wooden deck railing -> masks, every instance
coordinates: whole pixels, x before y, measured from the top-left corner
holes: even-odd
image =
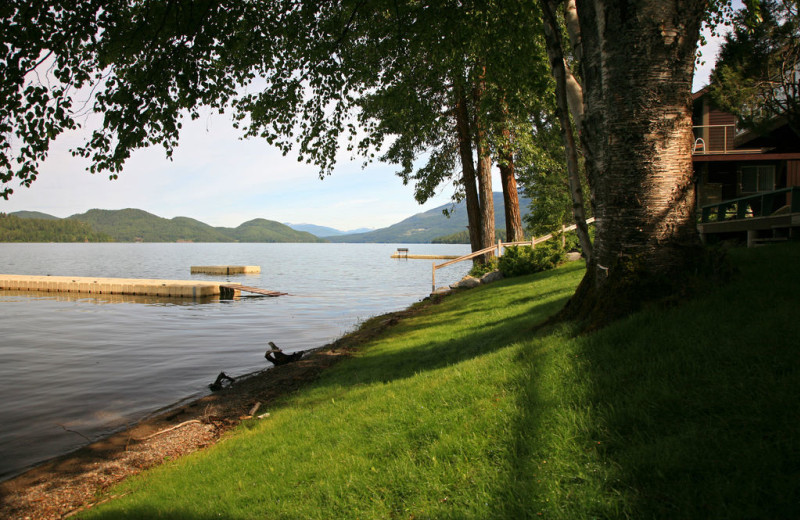
[[[574,224],[569,226],[563,226],[559,233],[550,233],[537,238],[537,237],[527,241],[507,242],[498,241],[497,245],[488,247],[440,264],[433,263],[432,270],[432,291],[436,291],[436,270],[489,253],[495,251],[498,258],[502,253],[502,248],[512,246],[527,246],[534,247],[538,244],[551,239],[556,236],[576,229],[578,225]],[[595,217],[586,220],[587,225],[595,222]]]
[[[754,217],[768,216],[784,206],[789,206],[791,214],[800,212],[800,185],[771,191],[758,193],[748,196],[728,200],[714,204],[706,205],[701,208],[701,223],[708,223],[714,221],[719,222],[732,219],[740,219]]]

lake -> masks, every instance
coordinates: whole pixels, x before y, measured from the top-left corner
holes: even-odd
[[[323,346],[353,329],[369,317],[407,307],[431,293],[431,260],[391,260],[390,255],[400,246],[418,254],[466,254],[468,245],[394,244],[196,244],[192,243],[100,244],[0,244],[0,249],[0,274],[54,275],[227,281],[290,293],[282,297],[244,296],[235,300],[187,300],[108,295],[86,295],[0,291],[0,380],[3,384],[0,410],[0,480],[7,479],[40,462],[68,452],[124,428],[164,408],[209,393],[208,386],[222,370],[234,377],[268,367],[263,355],[270,340],[287,352]],[[218,276],[190,273],[191,265],[260,265],[261,274]],[[463,278],[472,263],[465,262],[437,271],[437,287]]]

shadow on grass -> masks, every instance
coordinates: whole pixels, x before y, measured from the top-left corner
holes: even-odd
[[[537,274],[532,284],[531,277],[508,280],[470,290],[465,300],[458,300],[464,307],[462,311],[453,305],[443,315],[441,305],[451,305],[443,302],[436,309],[436,321],[429,320],[430,313],[425,312],[401,322],[376,340],[383,345],[360,355],[357,361],[340,365],[335,368],[338,377],[325,379],[331,383],[348,385],[387,382],[406,378],[422,372],[434,370],[490,353],[528,337],[530,331],[560,309],[571,295],[571,290],[552,290],[537,294],[522,306],[503,303],[501,312],[492,309],[483,321],[465,321],[464,317],[469,316],[474,319],[480,306],[482,298],[492,298],[510,286],[513,292],[535,291],[543,277],[550,278],[555,275],[548,272]],[[390,348],[393,341],[404,341],[404,337],[411,334],[415,337],[426,336],[435,339],[412,346],[405,345],[396,349]],[[514,314],[505,308],[520,307]],[[442,326],[449,327],[450,333],[442,333]],[[510,301],[518,301],[524,298],[514,297]]]
[[[671,309],[649,309],[586,337],[564,339],[562,352],[551,354],[527,348],[519,360],[531,367],[549,363],[555,366],[550,386],[563,388],[560,396],[533,372],[525,374],[509,464],[508,489],[495,505],[501,518],[547,517],[552,518],[672,518],[693,519],[800,518],[800,320],[796,319],[800,302],[800,245],[794,244],[781,249],[733,252],[741,273],[736,281],[700,298]]]
[[[558,292],[545,287],[538,297],[519,307],[509,306],[506,301],[519,299],[532,290],[537,290],[538,277],[502,281],[474,289],[444,300],[428,309],[423,309],[401,318],[391,327],[370,337],[368,348],[355,353],[355,358],[336,365],[311,387],[309,393],[301,397],[302,406],[314,407],[317,401],[327,403],[333,402],[332,393],[338,392],[340,387],[343,393],[359,385],[396,381],[486,355],[519,341],[529,335],[528,330],[540,323],[562,306],[571,293],[569,286]],[[99,514],[99,518],[193,518],[205,520],[203,515],[191,516],[191,512],[178,511],[166,513],[141,505],[121,516],[115,511]],[[436,442],[441,432],[436,428],[420,427],[419,450],[411,448],[410,453],[423,452]],[[269,407],[274,412],[285,406],[296,406],[288,400]],[[414,435],[407,435],[405,442],[412,446],[415,441]],[[467,321],[462,318],[467,314],[473,315],[474,319]],[[487,313],[474,312],[488,306]],[[575,270],[576,285],[580,274]],[[378,322],[393,320],[381,317]],[[474,310],[465,314],[466,308]],[[226,511],[220,511],[223,518]]]

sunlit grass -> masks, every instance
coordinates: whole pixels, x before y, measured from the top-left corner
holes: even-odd
[[[742,272],[733,283],[678,307],[645,311],[588,336],[575,337],[569,325],[538,332],[533,331],[571,295],[584,270],[576,263],[552,272],[502,282],[457,294],[404,320],[364,347],[355,357],[331,368],[316,384],[272,406],[269,420],[247,422],[215,447],[133,478],[114,493],[131,493],[84,513],[87,518],[712,518],[788,518],[800,516],[796,496],[800,496],[800,350],[797,294],[800,246],[790,245],[767,250],[734,252]]]

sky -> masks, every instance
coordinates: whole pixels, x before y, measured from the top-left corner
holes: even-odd
[[[63,134],[52,144],[48,159],[41,165],[38,178],[30,188],[16,185],[8,201],[0,199],[0,212],[38,211],[59,217],[66,217],[96,208],[107,209],[138,208],[165,218],[180,216],[190,217],[214,226],[234,227],[251,219],[260,218],[295,224],[308,223],[336,228],[344,231],[359,228],[382,228],[424,211],[449,203],[453,190],[450,184],[442,186],[435,197],[422,206],[414,200],[412,185],[404,186],[401,179],[395,175],[396,167],[375,162],[362,169],[362,158],[341,157],[333,174],[320,181],[316,166],[298,162],[295,154],[284,155],[260,139],[241,140],[240,132],[232,127],[230,116],[208,113],[196,121],[185,120],[180,142],[170,162],[160,146],[134,152],[117,180],[112,181],[104,173],[90,174],[87,170],[88,160],[72,157],[69,150],[83,144],[87,130]],[[719,40],[712,40],[703,50],[704,63],[696,69],[693,92],[706,85],[718,51]],[[495,170],[493,182],[496,191],[500,190],[499,175]]]

